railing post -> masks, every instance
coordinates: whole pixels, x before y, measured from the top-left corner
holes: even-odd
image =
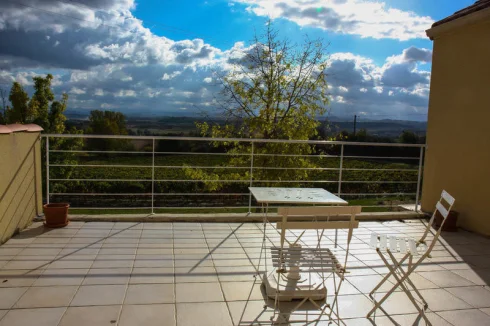
[[[49,188],[49,137],[46,137],[46,203],[48,204],[50,203],[49,196],[50,189]]]
[[[338,196],[340,196],[341,192],[342,174],[343,164],[344,148],[344,144],[342,144],[341,147],[341,154],[340,159],[339,172],[338,189]]]
[[[252,140],[251,145],[251,154],[250,161],[251,159],[250,170],[250,187],[252,187],[253,183],[253,170],[254,164],[253,166],[254,160],[254,143]],[[249,196],[249,209],[248,213],[251,214],[251,209],[252,195],[250,191]]]
[[[151,196],[151,213],[153,216],[154,212],[154,193],[155,175],[155,138],[153,138],[152,141],[152,177]]]
[[[418,212],[419,200],[420,185],[421,181],[422,169],[423,158],[424,150],[424,146],[421,146],[420,148],[419,165],[418,176],[417,185],[416,196],[415,207],[415,211]]]

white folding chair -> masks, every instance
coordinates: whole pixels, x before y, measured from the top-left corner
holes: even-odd
[[[282,216],[282,221],[276,224],[277,229],[280,233],[280,246],[271,248],[272,262],[274,269],[269,275],[265,275],[264,279],[267,295],[274,300],[274,314],[270,320],[274,320],[278,315],[278,322],[288,322],[292,314],[298,311],[301,306],[307,302],[314,306],[318,313],[315,320],[326,314],[326,308],[330,308],[328,316],[331,320],[332,312],[339,321],[337,298],[345,273],[349,248],[353,233],[353,228],[357,228],[359,223],[354,217],[362,211],[360,206],[331,206],[327,207],[291,207],[278,209],[278,215]],[[345,259],[343,266],[330,249],[320,247],[326,229],[348,229]],[[314,301],[326,299],[327,289],[324,282],[333,275],[334,293],[332,305],[322,305]],[[299,242],[307,230],[316,230],[317,244],[315,248],[304,246]],[[301,300],[286,312],[280,308],[280,301],[290,301],[294,299]],[[286,237],[287,230],[302,230],[299,236],[294,234],[295,241],[289,241]],[[313,217],[313,221],[288,221],[289,216]],[[339,220],[341,217],[331,220],[331,216],[348,215],[348,220]],[[303,322],[295,317],[294,322]],[[336,277],[340,278],[338,287]],[[305,324],[312,321],[304,320]]]
[[[368,319],[378,308],[386,313],[381,307],[382,303],[399,287],[404,291],[419,313],[430,326],[431,324],[424,313],[428,306],[427,303],[410,279],[411,273],[428,257],[430,257],[430,253],[437,242],[445,221],[451,210],[455,200],[452,196],[445,191],[442,191],[441,198],[437,203],[435,209],[424,233],[418,241],[410,238],[373,233],[371,236],[371,245],[376,251],[388,269],[390,271],[370,293],[370,297],[374,300],[375,305],[367,315]],[[392,275],[396,280],[395,285],[377,302],[373,295],[388,279]],[[444,219],[428,246],[425,241],[438,211]],[[409,287],[414,291],[421,300],[423,304],[423,310],[417,303],[410,291]],[[393,253],[399,253],[403,255],[398,261]],[[408,258],[408,265],[404,271],[402,265]],[[419,257],[417,261],[413,262],[413,256]],[[421,248],[422,244],[426,246],[425,251]],[[391,260],[391,264],[386,257],[386,255]],[[447,203],[445,208],[443,200]]]

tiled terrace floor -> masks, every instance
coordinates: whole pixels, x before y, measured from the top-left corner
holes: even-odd
[[[254,283],[254,267],[259,257],[262,239],[261,224],[217,223],[117,223],[96,222],[90,223],[74,222],[64,229],[46,229],[38,222],[0,247],[0,326],[29,325],[43,326],[114,325],[219,325],[248,324],[254,320],[266,325],[273,311],[269,308],[265,309],[259,279]],[[428,315],[433,325],[490,325],[490,240],[462,231],[456,233],[444,233],[430,260],[420,267],[412,279],[429,303]],[[386,271],[378,257],[368,244],[371,232],[402,233],[419,238],[425,226],[420,221],[410,222],[362,222],[355,232],[349,258],[349,273],[341,288],[339,312],[346,325],[412,325],[416,319],[416,311],[401,291],[393,294],[385,306],[393,321],[380,315],[370,321],[364,317],[372,305],[367,294],[379,281]],[[346,233],[340,233],[337,254],[342,256]],[[269,240],[277,241],[278,237],[274,230],[268,228],[267,233]],[[310,233],[304,237],[306,244],[313,244],[316,234]],[[332,247],[332,233],[328,233],[322,245]]]

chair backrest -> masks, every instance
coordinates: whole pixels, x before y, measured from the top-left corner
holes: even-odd
[[[436,204],[436,206],[432,215],[431,219],[430,219],[426,230],[419,242],[423,242],[427,236],[430,231],[432,225],[438,212],[442,217],[442,221],[429,247],[428,248],[428,252],[430,252],[436,243],[441,232],[444,224],[454,204],[455,200],[449,193],[443,190],[441,196],[439,200]]]
[[[282,231],[289,229],[349,229],[348,236],[349,244],[352,237],[353,229],[358,227],[359,222],[355,220],[356,215],[361,212],[361,206],[315,206],[313,207],[284,207],[278,208],[278,215],[282,217],[282,222],[277,222],[276,227]],[[339,215],[348,215],[350,220],[342,221],[335,220],[333,221],[328,220],[314,221],[287,221],[288,217],[293,216],[301,216],[324,217],[336,216]]]

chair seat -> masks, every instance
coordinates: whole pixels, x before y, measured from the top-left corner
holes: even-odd
[[[300,272],[337,272],[343,269],[335,255],[327,248],[314,248],[292,247],[286,247],[282,249],[282,262],[281,259],[281,247],[270,247],[273,265],[276,268],[282,268],[284,272],[289,272],[292,268],[299,269]]]
[[[394,235],[388,235],[384,234],[372,233],[371,236],[370,246],[376,249],[383,251],[389,251],[393,253],[399,252],[404,254],[409,253],[414,256],[419,255],[416,242],[413,238],[403,237],[398,236]]]

